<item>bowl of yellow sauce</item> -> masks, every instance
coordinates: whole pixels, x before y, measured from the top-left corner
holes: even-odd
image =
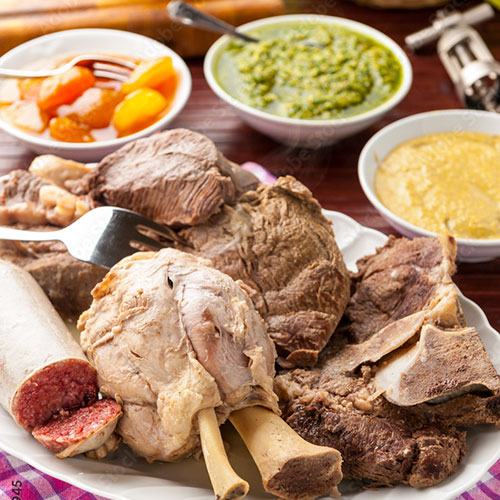
[[[458,258],[463,261],[477,262],[490,260],[500,256],[500,115],[483,111],[461,110],[444,110],[414,115],[390,124],[372,137],[365,146],[359,158],[358,173],[362,188],[369,200],[387,221],[401,233],[409,237],[445,234],[454,236],[458,244]]]

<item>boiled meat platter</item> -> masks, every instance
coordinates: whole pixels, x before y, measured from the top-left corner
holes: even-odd
[[[5,451],[46,473],[93,493],[115,500],[165,500],[213,500],[213,494],[205,467],[201,460],[192,459],[174,464],[148,463],[135,455],[123,445],[110,457],[102,461],[95,461],[79,456],[63,460],[58,459],[18,426],[4,410],[0,408],[0,449]],[[494,462],[500,458],[500,432],[492,426],[478,426],[468,431],[469,451],[456,472],[437,486],[419,490],[405,486],[380,489],[376,491],[355,491],[347,481],[340,484],[344,500],[400,500],[451,500],[475,484]],[[364,227],[344,214],[325,210],[324,215],[332,221],[337,241],[349,269],[355,271],[355,263],[360,257],[374,252],[377,247],[383,245],[387,237],[383,233]],[[236,433],[229,423],[223,426],[223,437],[229,444],[229,456],[236,471],[250,483],[249,500],[273,498],[264,492],[257,469]],[[500,372],[500,334],[492,328],[483,311],[474,303],[461,295],[461,303],[468,324],[476,328],[496,369]]]

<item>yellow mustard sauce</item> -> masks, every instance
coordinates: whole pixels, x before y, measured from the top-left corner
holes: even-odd
[[[375,188],[377,196],[390,211],[416,226],[439,233],[447,233],[459,238],[490,239],[500,238],[500,136],[468,132],[449,132],[425,135],[403,143],[388,154],[377,170],[375,178]]]

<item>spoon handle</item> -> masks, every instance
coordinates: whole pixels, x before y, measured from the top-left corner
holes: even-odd
[[[232,26],[216,18],[206,14],[196,9],[190,5],[182,1],[174,1],[169,3],[167,7],[170,18],[183,24],[219,33],[226,34],[242,39],[248,42],[258,42],[258,40],[238,31]]]

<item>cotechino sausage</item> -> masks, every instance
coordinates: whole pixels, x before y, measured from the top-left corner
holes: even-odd
[[[121,413],[120,405],[111,399],[98,401],[97,374],[42,290],[30,274],[14,265],[0,259],[0,285],[2,289],[0,297],[0,403],[21,427],[33,433],[43,445],[62,456],[68,456],[99,447],[112,432]]]

